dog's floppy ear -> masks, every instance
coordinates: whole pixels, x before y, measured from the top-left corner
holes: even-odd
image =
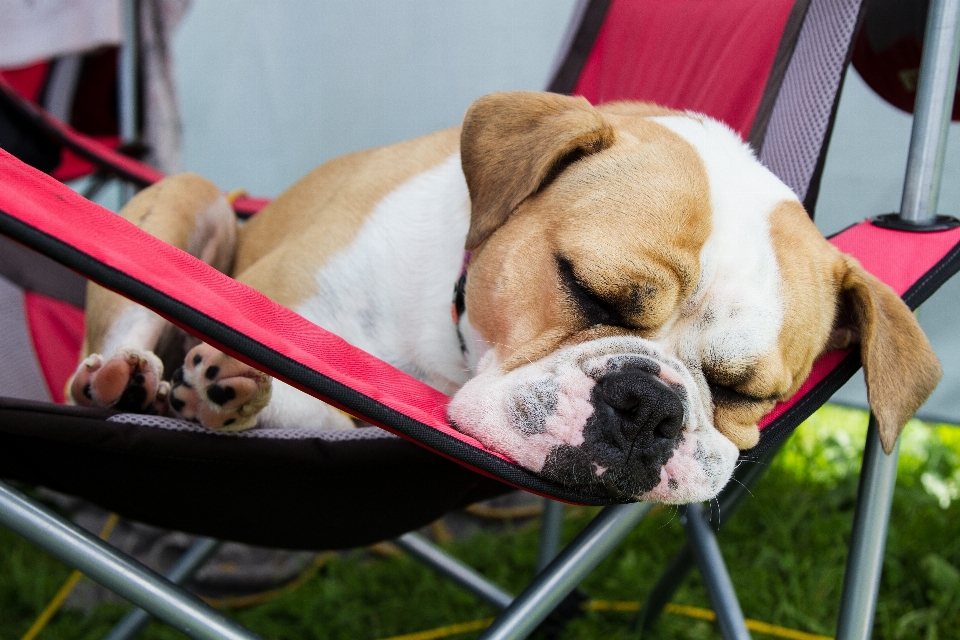
[[[930,344],[910,310],[891,288],[864,270],[856,260],[844,255],[840,276],[840,294],[841,298],[831,346],[846,346],[842,343],[860,342],[862,362],[866,381],[869,405],[876,419],[883,448],[889,454],[905,424],[933,391],[941,377],[941,365]]]
[[[500,92],[477,99],[466,112],[461,134],[461,160],[472,203],[471,222],[465,248],[472,251],[505,221],[517,206],[572,161],[610,146],[614,139],[613,129],[584,98],[533,92]]]

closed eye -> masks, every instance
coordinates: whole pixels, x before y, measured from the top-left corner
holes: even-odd
[[[765,399],[751,396],[744,394],[724,385],[715,384],[707,382],[715,404],[732,405],[763,402]]]
[[[576,276],[572,264],[566,259],[558,256],[556,259],[558,272],[562,283],[581,312],[589,325],[625,326],[624,319],[618,309],[612,304],[601,297]]]

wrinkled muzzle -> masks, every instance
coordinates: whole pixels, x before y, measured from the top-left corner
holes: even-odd
[[[479,365],[480,372],[455,395],[447,411],[456,428],[528,469],[558,483],[624,501],[641,499],[677,503],[708,499],[717,493],[730,477],[739,451],[713,428],[709,397],[704,399],[688,370],[679,362],[663,354],[654,342],[632,338],[605,338],[562,349],[542,359],[504,374],[490,351]]]

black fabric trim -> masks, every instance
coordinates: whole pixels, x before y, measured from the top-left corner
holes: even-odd
[[[759,442],[754,448],[741,452],[740,459],[745,460],[755,459],[785,441],[801,423],[809,417],[851,378],[861,366],[859,349],[852,352],[819,383],[771,424],[761,431]]]
[[[585,10],[576,34],[571,43],[570,47],[556,73],[546,89],[553,93],[569,94],[573,91],[595,43],[600,30],[604,22],[612,0],[590,0],[589,4]]]
[[[816,206],[819,194],[824,166],[835,124],[838,109],[847,72],[849,68],[858,34],[863,25],[869,0],[862,0],[856,24],[850,38],[846,55],[833,105],[831,111],[826,132],[820,146],[820,153],[804,199],[803,204],[810,217],[814,219]]]
[[[270,547],[297,549],[327,549],[348,548],[389,539],[423,526],[454,509],[512,490],[509,486],[473,472],[399,437],[333,442],[317,438],[291,440],[233,437],[227,434],[183,432],[105,421],[108,411],[0,398],[0,477],[37,484],[83,498],[130,519],[160,527]]]
[[[793,56],[811,0],[796,0],[787,19],[769,76],[748,137],[748,143],[757,151],[762,149],[769,122],[779,95],[783,80]]]
[[[152,183],[135,174],[129,172],[95,153],[76,143],[51,124],[47,119],[42,111],[18,95],[13,95],[0,85],[0,104],[4,104],[14,111],[32,127],[39,129],[40,133],[60,147],[67,148],[79,156],[91,162],[103,171],[141,187],[147,187]],[[45,171],[49,172],[57,165]]]
[[[85,303],[86,279],[43,255],[35,252],[20,244],[4,236],[0,236],[0,275],[24,290],[38,293],[70,304],[83,309]]]
[[[423,446],[475,470],[490,474],[512,485],[569,502],[588,505],[605,505],[618,502],[608,495],[585,493],[542,479],[531,472],[464,443],[396,411],[345,385],[326,377],[304,365],[267,348],[249,337],[148,286],[129,275],[106,265],[66,243],[34,228],[0,210],[0,232],[46,255],[54,256],[57,261],[101,284],[152,309],[206,341],[245,356],[272,371],[345,407],[357,415],[415,441]]]
[[[58,166],[61,160],[61,149],[46,133],[46,129],[33,119],[21,106],[22,98],[10,94],[0,86],[0,147],[31,166],[48,173]]]

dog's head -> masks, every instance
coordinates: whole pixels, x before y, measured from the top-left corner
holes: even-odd
[[[472,251],[462,326],[476,375],[453,397],[448,414],[459,429],[534,471],[564,484],[598,487],[617,497],[680,503],[712,498],[730,477],[740,450],[757,444],[759,419],[798,389],[821,352],[860,341],[871,406],[878,419],[885,448],[891,447],[903,425],[939,381],[940,365],[911,313],[895,293],[822,238],[793,192],[760,164],[734,131],[709,118],[636,103],[614,103],[595,108],[583,99],[536,93],[499,93],[479,99],[467,113],[461,135],[462,164],[471,196],[472,218],[465,249]]]

